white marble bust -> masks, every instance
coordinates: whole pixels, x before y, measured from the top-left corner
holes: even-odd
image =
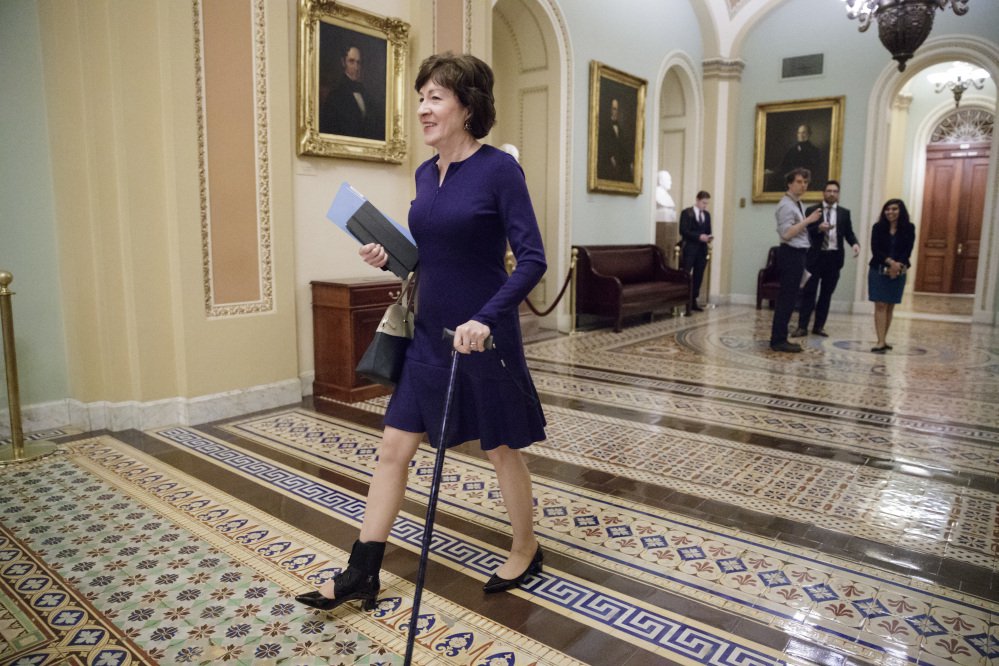
[[[520,161],[520,157],[518,148],[514,145],[509,143],[505,143],[499,146],[499,150],[507,153],[513,156],[515,160],[519,163]]]
[[[677,221],[677,216],[675,207],[675,203],[669,192],[672,185],[672,180],[668,171],[664,170],[658,172],[658,183],[656,189],[656,222],[673,222]]]

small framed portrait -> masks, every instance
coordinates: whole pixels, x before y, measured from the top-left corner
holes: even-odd
[[[337,157],[401,163],[406,155],[403,115],[409,25],[401,20],[383,17],[330,0],[299,0],[298,125],[298,151],[300,155]]]
[[[647,81],[591,60],[590,69],[589,125],[587,184],[589,191],[637,195],[641,192],[644,136],[644,112]]]
[[[792,169],[801,167],[809,169],[811,176],[808,190],[801,200],[808,202],[820,201],[825,183],[830,179],[838,179],[841,171],[843,120],[845,97],[832,97],[762,104],[757,105],[752,198],[754,202],[778,202],[787,190],[785,176]]]

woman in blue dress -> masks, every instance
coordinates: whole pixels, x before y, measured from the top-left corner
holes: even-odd
[[[386,543],[404,497],[409,466],[425,433],[433,446],[451,446],[477,439],[495,469],[512,530],[511,554],[483,587],[489,593],[516,587],[542,568],[542,552],[534,533],[532,482],[520,449],[545,438],[543,413],[524,356],[517,309],[546,271],[544,249],[523,173],[513,156],[480,142],[495,123],[492,70],[477,57],[447,53],[430,57],[421,64],[415,87],[419,95],[419,120],[425,143],[438,152],[416,169],[416,195],[409,212],[409,226],[419,248],[416,329],[399,382],[385,414],[383,436],[358,541],[353,546],[348,567],[319,589],[295,598],[312,607],[329,610],[348,600],[361,600],[365,609],[373,608],[380,585],[378,575]],[[438,441],[452,348],[463,356],[445,442]],[[379,244],[362,245],[360,255],[370,266],[384,267],[388,256]],[[508,242],[516,258],[516,269],[508,276],[503,263]],[[453,344],[441,339],[444,327],[455,330]],[[487,351],[483,343],[492,334],[496,349]]]
[[[886,337],[892,321],[894,306],[901,302],[906,280],[906,273],[910,265],[910,257],[915,241],[915,226],[911,223],[905,203],[899,199],[891,199],[884,204],[879,220],[872,226],[871,241],[872,258],[869,265],[868,280],[869,300],[875,303],[875,323],[877,343],[870,352],[882,354],[893,348],[887,342]]]

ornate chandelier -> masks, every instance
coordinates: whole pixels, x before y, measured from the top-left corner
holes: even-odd
[[[985,70],[966,63],[958,62],[946,71],[929,74],[927,78],[934,86],[935,93],[939,93],[947,89],[951,90],[955,100],[955,109],[959,104],[964,92],[972,87],[978,90],[982,90],[985,82],[989,77],[989,73]]]
[[[877,20],[880,40],[898,62],[898,68],[900,72],[905,70],[906,63],[928,36],[932,28],[936,9],[944,10],[949,4],[957,16],[967,14],[969,0],[843,0],[846,4],[848,16],[852,19],[857,18],[860,22],[859,31],[864,32],[869,28],[872,20]]]

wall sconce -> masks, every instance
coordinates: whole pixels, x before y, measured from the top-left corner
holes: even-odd
[[[986,70],[978,68],[966,63],[956,63],[946,71],[932,73],[927,76],[928,80],[933,83],[935,92],[939,93],[947,89],[952,91],[955,102],[955,108],[957,108],[964,92],[971,87],[979,90],[983,89],[985,81],[991,76]]]

